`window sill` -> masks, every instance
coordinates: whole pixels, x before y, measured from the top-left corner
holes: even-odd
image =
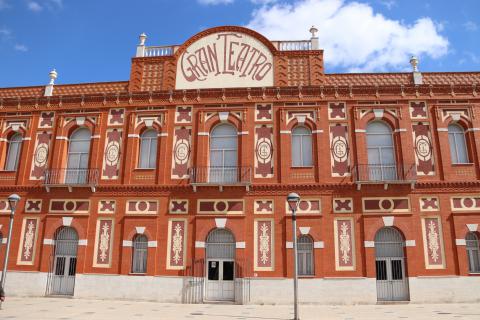
[[[145,276],[148,274],[146,273],[135,273],[131,272],[127,275],[136,276]]]
[[[291,166],[291,169],[312,169],[315,167],[313,166]]]
[[[315,278],[315,275],[299,275],[298,277],[301,279],[311,279]]]
[[[469,272],[469,276],[480,276],[480,272]]]
[[[13,173],[17,172],[17,170],[0,170],[0,173]]]
[[[454,167],[471,166],[475,165],[473,164],[475,163],[453,163],[451,165]]]
[[[135,168],[134,171],[154,171],[157,169],[155,168]]]

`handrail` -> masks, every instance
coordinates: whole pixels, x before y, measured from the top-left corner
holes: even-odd
[[[44,177],[44,185],[47,186],[63,185],[68,186],[95,186],[98,184],[98,180],[99,174],[98,169],[86,168],[88,169],[58,168],[54,169],[49,169],[45,170]]]
[[[360,183],[394,183],[403,182],[410,183],[417,180],[417,176],[416,168],[415,164],[395,165],[397,164],[358,164],[353,166],[352,171],[352,175],[355,182]]]
[[[247,185],[251,184],[252,178],[251,171],[252,173],[251,166],[226,166],[222,167],[212,166],[205,166],[203,167],[198,167],[190,168],[190,183],[193,184],[220,185]]]

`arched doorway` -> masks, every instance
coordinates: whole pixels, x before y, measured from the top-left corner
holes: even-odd
[[[378,231],[375,237],[376,274],[377,298],[378,301],[405,301],[409,300],[409,293],[408,280],[405,268],[405,258],[404,251],[405,243],[403,237],[399,231],[392,227],[384,227]]]
[[[205,294],[206,300],[215,301],[233,301],[235,298],[235,240],[233,234],[229,231],[225,229],[215,229],[208,234],[206,245],[206,290]]]
[[[50,278],[50,283],[48,293],[52,295],[64,295],[71,296],[74,292],[77,257],[78,243],[78,235],[74,228],[68,227],[60,227],[55,233],[55,244],[54,255]]]

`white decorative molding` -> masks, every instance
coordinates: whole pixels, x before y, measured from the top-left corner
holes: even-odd
[[[355,133],[366,133],[366,129],[355,129],[355,131],[354,129]]]
[[[480,131],[480,128],[478,128],[472,127],[474,128],[470,128],[465,131],[468,132],[473,131],[471,132],[476,131]]]
[[[314,248],[317,249],[323,249],[324,247],[324,241],[315,241],[314,244]]]
[[[81,246],[87,246],[88,242],[88,240],[86,239],[81,239],[78,241],[78,245]]]
[[[137,234],[144,234],[146,228],[145,227],[137,226],[135,227]]]
[[[128,134],[128,137],[131,138],[139,138],[140,137],[139,134]]]
[[[464,239],[455,239],[456,245],[459,246],[465,246],[466,244],[466,240]]]
[[[249,133],[249,131],[240,131],[236,134],[239,135],[248,135]]]
[[[125,247],[132,247],[133,244],[132,241],[128,240],[123,240],[122,242],[122,246]]]
[[[92,134],[91,139],[100,139],[101,137],[101,135],[93,135]]]
[[[22,138],[22,141],[30,141],[31,139],[31,137],[26,137]]]
[[[217,228],[225,228],[225,227],[227,220],[226,218],[215,218],[215,223]]]
[[[46,245],[54,245],[54,241],[55,240],[46,238],[44,239],[43,240],[43,244]]]
[[[296,115],[296,118],[299,124],[304,124],[306,119],[306,116],[304,115]]]
[[[205,242],[203,241],[195,241],[195,248],[205,248]]]
[[[168,133],[167,132],[163,132],[156,135],[159,137],[168,137]]]
[[[280,130],[280,134],[291,134],[291,131],[289,130]]]
[[[7,242],[7,237],[3,237],[5,238],[2,238],[2,244],[6,244]]]
[[[393,226],[394,224],[394,216],[384,216],[386,217],[382,217],[384,224],[384,226],[389,227]]]
[[[225,112],[220,112],[218,113],[220,121],[222,122],[226,122],[228,118],[229,114],[228,110],[227,112],[223,111]]]
[[[414,240],[406,240],[405,242],[405,246],[408,247],[415,247],[416,245],[416,241]]]
[[[236,248],[239,249],[244,249],[246,248],[246,244],[243,240],[243,242],[236,242]]]
[[[364,247],[367,248],[374,248],[375,246],[375,242],[373,241],[364,241]]]
[[[325,132],[321,129],[317,129],[319,130],[313,130],[312,133],[317,134]]]
[[[63,226],[71,226],[72,220],[73,222],[73,217],[62,217],[62,222]]]
[[[448,128],[437,128],[437,131],[440,132],[448,132]]]
[[[148,241],[147,246],[150,248],[156,248],[157,246],[157,241]]]
[[[300,232],[302,235],[306,235],[310,233],[309,232],[311,228],[309,227],[299,227]]]
[[[293,242],[289,241],[287,241],[286,244],[286,248],[289,249],[293,249]]]
[[[198,136],[209,136],[209,132],[198,132]]]
[[[467,224],[467,227],[470,232],[476,232],[478,229],[478,224]]]
[[[383,117],[384,113],[384,109],[373,109],[373,112],[376,119],[384,118]]]
[[[404,128],[397,128],[399,129],[395,129],[394,132],[404,132],[408,131]]]
[[[63,140],[68,141],[68,137],[62,136],[56,136],[55,139],[58,140]]]

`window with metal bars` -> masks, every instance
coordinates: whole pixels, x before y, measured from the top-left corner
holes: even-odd
[[[466,246],[469,269],[469,272],[474,273],[480,273],[480,248],[479,239],[477,233],[473,232],[469,232],[466,236]]]
[[[313,241],[311,237],[306,235],[303,235],[298,238],[297,246],[298,266],[298,275],[303,276],[310,276],[314,275],[314,268]]]
[[[147,264],[148,244],[148,238],[144,235],[138,234],[133,238],[132,248],[133,246],[132,255],[132,273],[146,273]]]

